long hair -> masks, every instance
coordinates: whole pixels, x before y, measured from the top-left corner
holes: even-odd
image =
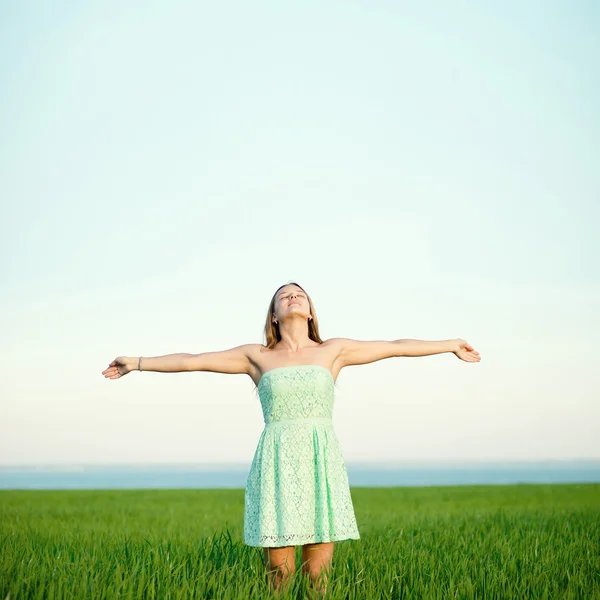
[[[298,283],[290,281],[277,289],[270,302],[267,315],[264,331],[266,339],[266,349],[272,349],[281,339],[279,328],[279,324],[273,323],[274,309],[277,295],[280,290],[287,285],[296,285],[305,293],[309,303],[311,319],[308,320],[308,334],[309,338],[321,344],[323,341],[320,337],[316,313],[311,299],[307,292]]]

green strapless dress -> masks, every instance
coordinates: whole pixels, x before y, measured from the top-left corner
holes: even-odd
[[[263,374],[257,386],[265,423],[264,429],[261,433],[246,483],[244,519],[244,541],[248,546],[275,547],[352,539],[360,539],[342,451],[332,423],[335,387],[333,377],[327,368],[317,365],[302,365],[275,368]]]

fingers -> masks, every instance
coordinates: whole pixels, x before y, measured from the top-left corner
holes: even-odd
[[[458,357],[464,361],[469,362],[480,362],[481,360],[479,353],[475,351],[471,351],[473,352],[466,352],[459,354],[457,354]]]
[[[479,354],[467,341],[463,340],[462,348],[463,347],[466,351],[474,354],[475,355],[479,356]]]
[[[467,351],[476,355],[479,356],[479,354],[469,343],[465,342],[465,343],[463,346],[463,348]]]
[[[121,377],[123,374],[119,369],[118,367],[109,367],[103,371],[102,370],[102,374],[106,377],[105,378],[115,379]]]

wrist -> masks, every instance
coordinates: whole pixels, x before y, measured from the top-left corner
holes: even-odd
[[[449,344],[450,351],[452,352],[456,352],[464,341],[460,338],[454,338],[456,339],[448,340]]]
[[[127,365],[130,372],[134,370],[137,370],[138,368],[139,357],[128,357],[127,361]]]

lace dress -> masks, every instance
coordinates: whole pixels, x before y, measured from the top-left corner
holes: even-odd
[[[350,492],[347,473],[340,445],[333,428],[334,381],[329,369],[318,365],[302,365],[275,368],[263,374],[257,386],[265,422],[248,475],[245,493],[244,528],[244,542],[250,546],[273,547],[355,539],[360,539]]]

